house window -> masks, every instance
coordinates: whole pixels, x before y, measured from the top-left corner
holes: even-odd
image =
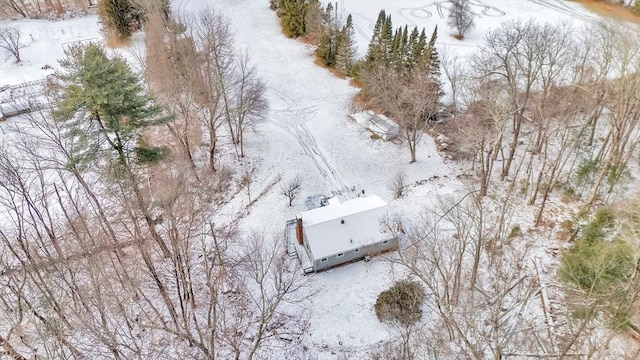
[[[354,249],[354,253],[356,253],[360,251],[360,249],[358,248],[356,249]]]
[[[381,243],[384,244],[388,244],[389,242],[389,240],[385,240]]]
[[[322,257],[321,262],[326,262],[327,260],[327,258],[323,258]]]
[[[344,253],[338,253],[337,256],[339,258],[343,257],[344,255]]]

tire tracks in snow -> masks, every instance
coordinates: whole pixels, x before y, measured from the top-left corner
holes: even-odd
[[[346,10],[345,4],[345,0],[339,0],[337,4],[341,14],[346,21],[347,16],[350,14],[354,17],[358,17],[368,22],[368,29],[372,32],[374,25],[370,18],[367,17],[362,14],[358,13],[350,13]],[[354,30],[364,39],[368,42],[371,36],[370,32],[363,29],[354,21],[353,26]]]
[[[447,0],[443,1],[435,1],[426,5],[413,8],[414,7],[401,8],[397,10],[397,13],[413,26],[417,25],[409,16],[422,20],[430,18],[434,16],[433,10],[429,10],[430,7],[435,7],[435,11],[441,19],[445,19],[445,14],[444,10],[450,11],[449,5],[443,5],[451,2]],[[505,12],[493,6],[486,4],[480,0],[470,1],[469,4],[472,7],[481,7],[479,11],[469,11],[475,17],[480,17],[484,16],[489,17],[497,17],[506,16]]]
[[[598,25],[602,22],[601,21],[593,17],[580,12],[574,9],[574,8],[560,0],[530,0],[528,1],[553,10],[558,12],[566,14],[572,16],[573,18],[581,20],[587,23]]]
[[[295,138],[306,155],[311,158],[315,166],[319,171],[325,183],[331,192],[335,195],[340,194],[349,198],[352,196],[348,186],[344,182],[331,163],[327,158],[320,148],[315,138],[306,125],[307,122],[315,117],[318,111],[317,106],[310,106],[301,108],[289,108],[278,110],[271,110],[271,115],[272,123],[282,129]]]

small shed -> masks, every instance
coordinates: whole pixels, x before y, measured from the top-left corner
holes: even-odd
[[[297,245],[302,246],[306,254],[298,254],[298,256],[307,256],[309,261],[309,267],[305,268],[306,272],[326,270],[331,267],[348,262],[362,259],[369,256],[397,248],[397,241],[391,232],[383,228],[381,221],[388,212],[388,204],[378,196],[372,195],[351,199],[341,203],[331,203],[325,206],[300,213],[296,216],[295,229]]]
[[[382,114],[373,114],[369,121],[369,129],[373,132],[380,136],[384,141],[390,140],[396,138],[399,134],[399,126],[394,121]]]
[[[11,117],[31,112],[33,108],[27,103],[20,103],[14,102],[12,103],[0,103],[0,120],[5,120]]]

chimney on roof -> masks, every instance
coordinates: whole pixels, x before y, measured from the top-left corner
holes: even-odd
[[[297,217],[296,220],[296,238],[299,245],[303,245],[303,234],[302,219],[299,217]]]

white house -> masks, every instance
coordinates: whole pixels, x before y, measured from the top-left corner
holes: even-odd
[[[397,242],[392,233],[383,226],[381,222],[388,212],[388,204],[378,196],[373,195],[355,198],[341,203],[331,202],[325,206],[303,212],[297,215],[295,220],[289,223],[290,227],[295,227],[295,234],[298,256],[303,264],[304,272],[320,271],[344,263],[364,258],[375,254],[397,248]]]

